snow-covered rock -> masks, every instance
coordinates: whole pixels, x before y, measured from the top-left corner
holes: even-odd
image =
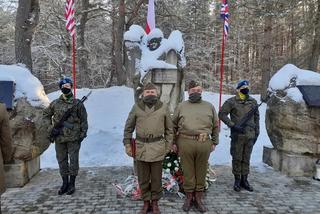
[[[14,159],[25,160],[29,160],[38,156],[49,147],[50,143],[47,137],[47,132],[48,124],[43,123],[42,116],[43,108],[49,105],[49,99],[45,93],[42,85],[38,79],[30,73],[30,71],[22,65],[0,65],[0,81],[12,81],[15,83],[14,104],[14,108],[9,111],[10,121],[10,125],[12,132],[14,148],[15,148]]]
[[[275,150],[289,154],[299,154],[299,160],[303,160],[302,156],[312,156],[320,154],[320,108],[307,106],[300,91],[296,86],[301,85],[320,85],[320,74],[310,71],[300,69],[293,65],[290,64],[286,65],[275,74],[270,81],[269,86],[269,90],[271,93],[271,97],[268,103],[268,107],[266,113],[266,128],[272,144]],[[300,168],[300,172],[302,170],[310,171],[309,167],[305,167],[306,164],[301,164],[305,166]],[[291,167],[295,167],[300,164],[298,162]],[[290,174],[290,168],[286,174]]]
[[[135,47],[139,47],[141,58],[135,60],[135,68],[140,74],[141,81],[149,71],[153,69],[177,69],[177,66],[184,68],[186,64],[184,53],[185,48],[184,43],[181,32],[177,30],[171,32],[167,40],[164,36],[161,30],[157,28],[153,29],[149,34],[146,34],[142,27],[137,25],[132,25],[129,29],[129,31],[125,32],[124,37],[125,44],[128,49],[131,49]],[[163,59],[170,50],[174,50],[178,56],[178,63],[179,64],[175,65],[168,63]],[[149,42],[153,39],[159,39],[160,43],[158,47],[154,50],[149,49]]]

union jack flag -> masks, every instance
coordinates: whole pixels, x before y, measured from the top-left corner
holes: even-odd
[[[66,28],[70,33],[70,34],[72,37],[75,33],[75,21],[74,17],[75,11],[75,4],[74,0],[66,0],[65,11],[66,24]]]
[[[222,0],[221,8],[220,11],[220,15],[221,17],[224,21],[224,31],[225,39],[228,35],[229,25],[229,7],[227,1],[228,0]]]

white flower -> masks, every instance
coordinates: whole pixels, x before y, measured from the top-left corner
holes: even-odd
[[[168,162],[167,167],[171,167],[171,165],[173,164],[169,163]]]
[[[176,164],[178,164],[178,161],[176,160],[173,162]]]
[[[166,168],[168,169],[165,169],[165,173],[166,172],[170,173],[170,169]]]
[[[177,167],[175,167],[174,170],[177,171],[180,169]]]

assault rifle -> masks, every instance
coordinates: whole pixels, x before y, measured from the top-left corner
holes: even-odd
[[[249,112],[248,112],[241,118],[239,122],[234,125],[238,127],[239,127],[243,129],[244,129],[247,123],[253,116],[262,104],[264,102],[260,102],[262,103],[256,105],[252,108],[251,108]]]
[[[49,138],[50,142],[54,142],[54,141],[61,133],[64,126],[64,122],[70,117],[72,112],[77,108],[80,103],[84,103],[91,94],[92,92],[91,90],[85,97],[84,95],[80,101],[76,100],[77,101],[76,104],[75,104],[64,113],[60,120],[56,123],[55,124],[50,133]]]

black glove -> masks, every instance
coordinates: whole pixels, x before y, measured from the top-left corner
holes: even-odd
[[[51,132],[51,135],[55,137],[56,136],[60,135],[60,131],[62,130],[54,128],[53,128]]]
[[[84,139],[85,137],[86,139],[86,134],[82,134],[84,133],[80,134],[79,142],[81,143]]]
[[[242,128],[242,127],[238,125],[235,125],[231,127],[232,131],[238,132],[239,133],[243,133],[244,132],[244,128]]]

